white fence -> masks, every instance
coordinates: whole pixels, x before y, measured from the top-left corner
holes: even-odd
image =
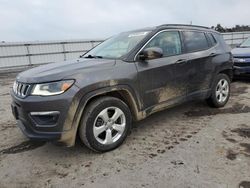
[[[78,57],[85,52],[89,50],[98,44],[103,41],[102,39],[100,40],[76,40],[58,41],[36,42],[31,42],[9,43],[0,43],[0,68],[7,68],[21,66],[33,65],[46,63],[57,62],[73,59]],[[235,32],[233,33],[223,33],[223,36],[227,43],[233,47],[234,47],[238,44],[242,43],[246,38],[250,37],[250,32]]]
[[[230,45],[231,47],[235,47],[236,45],[240,44],[246,39],[250,37],[250,32],[232,32],[228,33],[224,33],[222,34],[224,39],[225,39],[226,43]]]
[[[0,68],[5,68],[9,67],[22,66],[33,65],[47,63],[62,61],[76,58],[103,41],[103,40],[69,40],[67,41],[56,41],[40,42],[6,43],[0,43]]]

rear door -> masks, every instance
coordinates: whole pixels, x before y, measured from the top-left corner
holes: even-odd
[[[183,57],[182,50],[182,44],[179,31],[162,31],[153,37],[145,46],[142,50],[147,48],[154,47],[160,47],[163,51],[163,57],[156,59],[143,61],[137,61],[136,65],[138,72],[139,79],[140,85],[140,89],[142,96],[144,105],[144,109],[163,103],[168,101],[170,103],[176,99],[186,96],[186,83],[183,81],[187,79],[184,66],[185,61],[182,61]],[[175,75],[181,76],[182,81],[177,84],[177,76]],[[176,65],[178,65],[180,72],[177,74]]]
[[[202,93],[203,91],[205,92],[209,89],[210,85],[210,81],[212,76],[213,69],[213,65],[211,61],[213,55],[214,56],[215,55],[214,51],[211,49],[207,37],[205,33],[201,31],[182,31],[183,37],[185,52],[188,56],[188,68],[186,69],[188,76],[187,95],[193,95],[197,94],[198,95]]]

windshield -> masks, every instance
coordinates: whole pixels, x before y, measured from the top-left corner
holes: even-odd
[[[150,32],[148,31],[143,31],[141,32],[130,32],[122,33],[108,39],[91,50],[82,57],[87,58],[119,58],[125,55],[133,49],[141,40],[145,38],[145,36]]]
[[[249,38],[241,44],[240,47],[250,47],[250,38]]]

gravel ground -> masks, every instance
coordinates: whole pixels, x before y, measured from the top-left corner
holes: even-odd
[[[76,147],[68,148],[48,143],[27,141],[17,126],[10,110],[11,99],[9,93],[16,73],[0,73],[0,129],[1,133],[0,140],[0,187],[33,187],[106,187],[110,188],[125,187],[149,187],[186,188],[190,187],[209,188],[250,188],[250,81],[235,81],[232,85],[231,99],[224,109],[211,109],[203,102],[188,103],[153,115],[142,121],[134,124],[132,131],[123,145],[114,151],[102,154],[96,154],[77,142]]]

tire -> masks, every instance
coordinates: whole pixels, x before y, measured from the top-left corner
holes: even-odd
[[[218,74],[216,78],[214,83],[213,84],[211,92],[212,92],[210,97],[207,100],[207,102],[209,106],[217,108],[224,107],[228,101],[230,96],[230,82],[231,82],[229,77],[225,74]]]
[[[131,113],[127,105],[121,100],[117,98],[111,97],[102,97],[95,100],[89,104],[83,114],[78,132],[81,140],[88,148],[97,152],[106,152],[114,149],[120,146],[126,138],[131,129],[132,119]]]

